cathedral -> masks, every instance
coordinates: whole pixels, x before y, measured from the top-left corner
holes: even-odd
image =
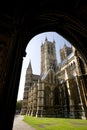
[[[60,56],[61,62],[57,63],[55,40],[53,40],[53,42],[48,41],[47,36],[44,43],[41,46],[41,73],[42,74],[38,75],[33,74],[32,66],[30,60],[28,67],[26,71],[26,75],[24,91],[23,98],[21,113],[22,114],[26,114],[31,116],[42,117],[60,117],[73,118],[77,118],[86,119],[87,115],[87,109],[86,111],[87,101],[87,86],[86,88],[87,80],[87,67],[85,62],[79,53],[73,46],[69,47],[65,44],[64,43],[64,47],[60,49]]]

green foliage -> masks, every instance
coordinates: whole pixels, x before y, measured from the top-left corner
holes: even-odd
[[[16,110],[19,111],[21,110],[22,104],[22,100],[18,101],[17,100],[16,106]]]
[[[27,116],[24,116],[24,121],[33,127],[37,129],[35,130],[87,130],[87,120],[75,119],[60,118],[39,118]]]

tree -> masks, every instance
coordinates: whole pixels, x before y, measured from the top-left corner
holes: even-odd
[[[17,101],[16,106],[16,113],[20,113],[22,105],[22,100],[18,100],[20,101]]]

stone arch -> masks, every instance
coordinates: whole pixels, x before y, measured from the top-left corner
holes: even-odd
[[[0,101],[2,109],[0,115],[1,116],[0,123],[1,121],[0,129],[6,129],[4,123],[5,122],[7,122],[7,126],[9,130],[12,128],[12,125],[15,112],[16,102],[20,77],[21,70],[23,57],[25,56],[25,49],[30,39],[37,34],[43,32],[50,30],[48,31],[55,31],[61,35],[73,44],[81,53],[87,64],[87,51],[86,47],[87,39],[87,1],[77,0],[66,1],[64,0],[57,0],[53,1],[45,0],[40,3],[37,1],[34,2],[34,4],[32,0],[29,8],[29,3],[25,2],[19,2],[11,1],[13,2],[7,1],[5,5],[3,1],[0,5],[0,28],[1,26],[0,33],[0,38],[3,50],[2,58],[4,59],[1,70],[3,70],[1,74],[1,80],[0,84],[1,88],[0,95]],[[5,117],[3,121],[3,113],[5,114],[6,118]],[[50,5],[49,7],[49,3],[50,1]]]

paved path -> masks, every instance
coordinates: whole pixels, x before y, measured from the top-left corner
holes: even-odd
[[[13,126],[13,130],[35,130],[35,128],[33,128],[23,121],[21,120],[23,120],[23,116],[21,115],[16,115],[14,121]]]

